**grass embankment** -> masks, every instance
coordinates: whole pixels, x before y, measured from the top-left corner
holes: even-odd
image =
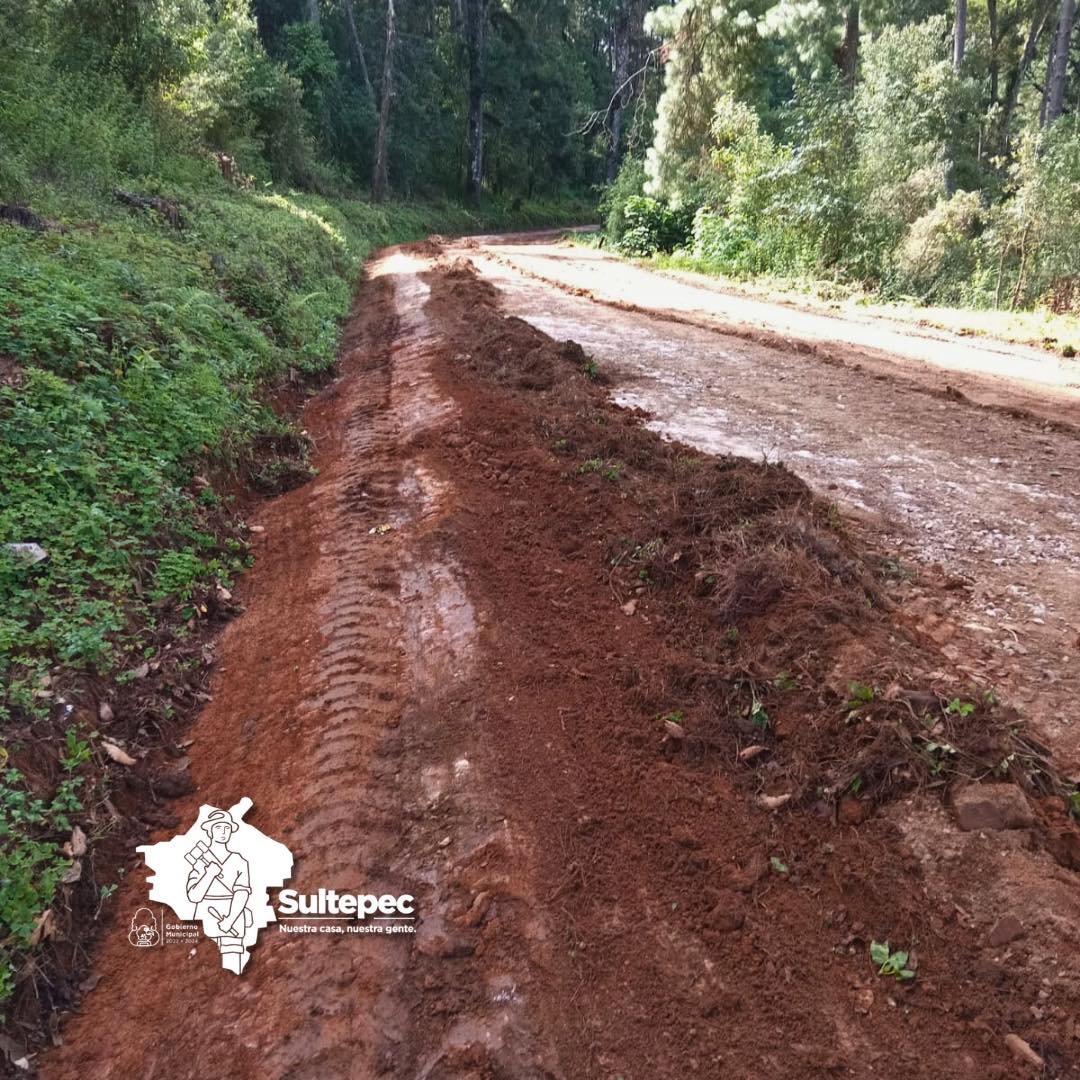
[[[333,366],[339,333],[364,258],[376,247],[438,233],[558,223],[583,212],[581,207],[533,204],[475,214],[451,203],[382,206],[226,182],[210,155],[170,150],[167,132],[121,99],[81,112],[23,94],[0,105],[0,135],[11,151],[0,168],[0,204],[28,206],[36,216],[0,222],[0,801],[0,1005],[22,987],[7,1016],[33,1024],[23,999],[63,1006],[78,948],[50,958],[57,941],[81,939],[76,910],[98,914],[115,888],[115,861],[83,854],[113,828],[100,809],[109,793],[108,770],[125,769],[181,707],[163,695],[142,694],[138,717],[123,716],[125,685],[162,683],[186,641],[197,641],[249,557],[234,498],[252,483],[270,490],[305,469],[304,442],[280,407]],[[116,189],[167,200],[156,208],[127,205]]]

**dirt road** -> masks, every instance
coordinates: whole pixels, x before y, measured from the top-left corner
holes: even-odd
[[[1073,435],[927,395],[905,383],[571,297],[508,268],[493,248],[446,251],[431,243],[385,253],[371,265],[343,346],[341,378],[311,402],[304,420],[317,445],[318,479],[267,504],[257,520],[257,564],[242,589],[246,610],[222,636],[213,694],[186,748],[198,792],[173,806],[185,829],[201,805],[255,801],[249,821],[294,851],[294,889],[414,893],[421,916],[415,937],[335,939],[264,931],[242,978],[221,971],[213,944],[134,951],[119,924],[101,942],[94,984],[40,1066],[42,1077],[601,1077],[605,1078],[1004,1077],[1078,1072],[1080,832],[1067,821],[1046,762],[1008,707],[967,692],[965,668],[995,661],[1037,702],[1026,655],[996,649],[1004,619],[1037,618],[1062,651],[1076,567],[1066,475],[1076,476]],[[992,803],[1019,799],[1023,819],[960,832],[942,795],[979,778]],[[969,655],[968,609],[999,589],[990,656]],[[908,950],[913,980],[880,975],[868,956],[873,940]],[[663,439],[611,396],[654,413],[653,426],[711,452],[750,448],[757,462],[711,456]],[[1037,558],[986,582],[975,572],[1006,550]],[[891,560],[900,547],[913,562],[942,560],[944,569],[910,578]],[[122,914],[146,901],[138,868],[117,896]],[[838,503],[839,514],[775,459],[779,455]],[[858,499],[865,521],[848,523]]]
[[[514,237],[485,239],[473,253],[479,269],[507,295],[509,309],[551,335],[578,341],[614,380],[616,400],[650,412],[654,429],[707,451],[783,461],[839,506],[866,521],[885,550],[895,555],[899,574],[907,563],[939,567],[954,596],[920,621],[928,634],[981,683],[1005,690],[1080,775],[1080,363],[1036,350],[872,320],[852,321],[722,292],[702,277],[660,275],[622,264],[597,251],[555,243],[523,243]],[[906,609],[918,617],[922,590],[915,584]],[[957,388],[971,401],[996,406],[980,409],[956,397]],[[1010,415],[1011,410],[1030,410],[1034,416]]]

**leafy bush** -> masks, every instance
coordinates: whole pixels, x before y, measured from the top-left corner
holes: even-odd
[[[986,263],[995,270],[986,276],[987,300],[1000,305],[1028,305],[1041,300],[1057,310],[1076,310],[1080,271],[1080,118],[1064,116],[1045,132],[1025,136],[1009,173],[1008,199],[995,208],[983,244]]]
[[[977,192],[956,192],[950,198],[941,200],[933,208],[913,222],[899,246],[895,256],[898,283],[903,291],[922,297],[933,295],[938,299],[959,300],[961,284],[969,279],[974,268],[975,252],[973,241],[982,223],[984,214],[981,198]]]
[[[686,243],[690,239],[693,209],[673,209],[660,201],[646,196],[632,196],[627,199],[623,209],[625,228],[617,246],[620,251],[628,255],[642,257],[661,252],[670,252]]]
[[[599,208],[604,220],[604,232],[609,241],[617,246],[625,234],[627,226],[625,211],[628,200],[643,194],[646,179],[644,163],[629,155],[623,162],[615,181],[602,190]]]

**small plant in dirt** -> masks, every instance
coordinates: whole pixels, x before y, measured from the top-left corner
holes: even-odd
[[[777,873],[781,875],[787,875],[790,871],[789,867],[780,857],[773,855],[769,860],[771,868]]]
[[[58,785],[51,799],[38,798],[30,789],[20,770],[8,768],[0,779],[0,854],[4,867],[0,880],[0,930],[7,946],[26,947],[36,943],[35,932],[39,919],[51,903],[57,887],[71,863],[63,854],[57,835],[65,835],[71,832],[70,815],[84,809],[78,791],[83,782],[82,777],[69,776]],[[64,758],[65,767],[70,774],[83,760],[84,746],[73,736],[73,741]],[[0,1002],[7,978],[0,967]]]
[[[871,961],[877,968],[878,976],[892,977],[900,981],[910,981],[916,977],[916,971],[907,966],[909,961],[909,952],[900,950],[893,952],[888,941],[883,942],[871,941],[869,952]]]
[[[995,776],[1002,779],[1008,777],[1013,765],[1018,760],[1018,756],[1015,752],[1004,756],[992,770]]]
[[[909,581],[913,578],[912,572],[896,557],[891,556],[882,558],[880,562],[880,575],[887,580],[898,583]]]
[[[952,715],[962,717],[966,717],[972,714],[975,710],[975,704],[968,702],[964,702],[958,698],[954,698],[946,705],[944,710],[947,715]]]
[[[601,474],[606,481],[613,482],[618,480],[624,467],[620,462],[606,462],[601,458],[586,459],[579,468],[579,473],[584,475],[589,474]]]
[[[770,719],[767,711],[760,701],[755,699],[752,704],[748,714],[749,719],[752,725],[760,731],[767,731],[770,725]]]
[[[570,439],[563,437],[561,437],[554,440],[552,444],[553,451],[560,454],[564,454],[570,451]]]
[[[800,687],[798,682],[788,671],[782,671],[777,674],[773,680],[773,684],[776,689],[786,692],[797,690]]]
[[[1067,802],[1069,816],[1075,820],[1080,821],[1080,789],[1069,794]]]
[[[940,774],[958,753],[958,749],[950,743],[941,741],[924,740],[921,744],[921,748],[928,758],[930,771],[934,776]]]
[[[81,765],[90,760],[91,756],[91,751],[89,742],[78,737],[78,732],[74,726],[70,726],[66,731],[66,739],[65,748],[61,756],[61,764],[67,773],[72,773]]]
[[[674,461],[674,468],[677,475],[685,475],[693,473],[701,469],[702,461],[700,457],[688,455],[678,455]]]
[[[724,640],[730,645],[734,645],[738,643],[740,637],[740,633],[738,628],[734,626],[729,626],[724,633]]]
[[[589,379],[594,381],[600,378],[600,371],[598,366],[594,360],[590,359],[584,363],[582,368],[583,374]]]
[[[871,685],[852,680],[848,687],[849,697],[845,707],[851,710],[856,710],[873,703],[876,697],[876,689]]]

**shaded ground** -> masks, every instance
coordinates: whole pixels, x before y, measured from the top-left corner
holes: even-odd
[[[963,717],[945,708],[964,676],[917,625],[936,614],[936,588],[918,618],[896,609],[909,587],[786,467],[704,455],[651,433],[636,413],[612,404],[579,346],[557,343],[511,314],[528,311],[515,282],[504,295],[430,246],[389,252],[373,264],[345,343],[342,378],[312,402],[305,421],[318,446],[319,479],[266,505],[259,559],[243,590],[247,611],[224,632],[212,700],[191,732],[190,772],[199,790],[173,807],[186,827],[200,804],[255,800],[249,821],[293,848],[297,890],[413,891],[422,916],[416,938],[331,940],[265,931],[241,980],[219,971],[212,949],[134,951],[118,926],[97,956],[99,980],[40,1069],[43,1077],[643,1077],[1016,1076],[1033,1072],[1005,1039],[1020,1037],[1047,1076],[1076,1072],[1078,976],[1064,959],[1077,949],[1076,832],[1009,708],[982,704]],[[941,800],[944,782],[975,775],[1031,807],[1025,828],[958,832]],[[867,955],[873,938],[910,948],[917,978],[905,984],[876,975]],[[120,911],[134,910],[146,894],[138,871],[120,889]],[[928,737],[953,740],[959,755],[941,771]],[[1004,914],[1021,922],[1016,938],[993,934]],[[850,702],[852,680],[876,688],[869,701]]]

